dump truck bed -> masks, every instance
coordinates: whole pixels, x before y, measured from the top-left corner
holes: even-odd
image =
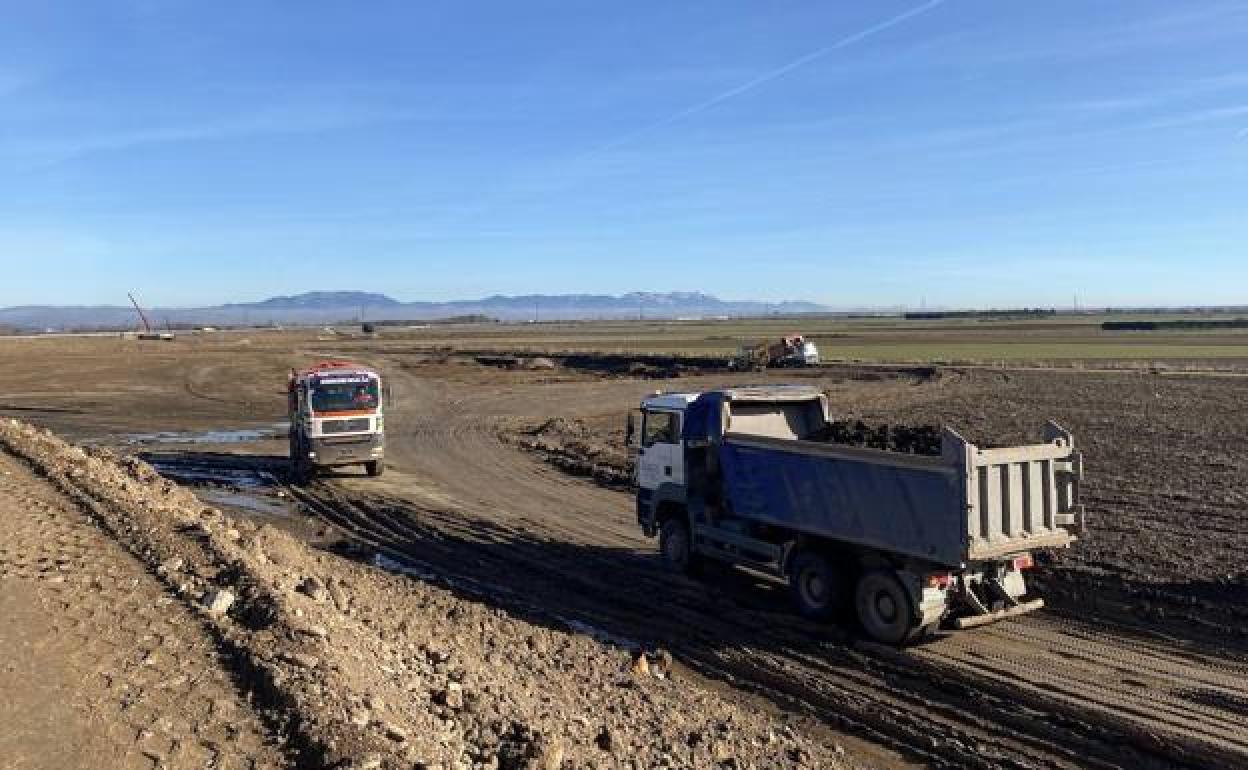
[[[1077,495],[1082,463],[1069,434],[1050,422],[1043,444],[981,450],[947,428],[942,435],[942,455],[931,457],[752,434],[726,433],[717,449],[724,494],[732,515],[955,567],[973,562],[999,559],[1036,548],[1065,546],[1074,540],[1083,523]]]

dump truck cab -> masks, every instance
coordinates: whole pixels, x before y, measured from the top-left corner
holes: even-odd
[[[686,495],[684,448],[681,439],[686,409],[697,397],[698,393],[668,393],[653,395],[643,400],[640,410],[630,417],[629,430],[629,442],[636,450],[635,479],[638,489],[638,510],[639,520],[645,529],[647,520],[651,529],[656,526],[654,513],[660,507],[685,509]]]
[[[697,393],[656,393],[644,399],[629,421],[629,444],[636,450],[637,520],[645,535],[658,536],[660,555],[671,569],[692,573],[710,559],[786,581],[800,612],[821,620],[852,609],[866,633],[880,642],[899,643],[927,635],[943,622],[966,628],[1039,609],[1044,600],[1028,597],[1023,571],[1034,564],[1032,551],[1069,546],[1084,526],[1078,491],[1084,468],[1070,434],[1051,422],[1044,430],[1044,443],[981,450],[947,427],[940,432],[938,453],[919,454],[832,443],[827,395],[806,386],[758,386]]]
[[[346,361],[324,361],[303,370],[292,370],[288,384],[288,410],[290,422],[290,460],[292,477],[301,483],[310,479],[318,469],[358,464],[363,465],[370,476],[380,476],[384,469],[384,409],[389,399],[389,390],[383,383],[380,374],[373,369]]]

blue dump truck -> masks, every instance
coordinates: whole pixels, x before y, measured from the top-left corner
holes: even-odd
[[[880,643],[901,644],[926,636],[942,625],[966,628],[1039,609],[1044,600],[1028,597],[1024,577],[1036,550],[1068,547],[1085,526],[1079,490],[1084,467],[1071,435],[1053,422],[1044,427],[1043,444],[981,449],[945,427],[923,452],[900,452],[834,442],[827,396],[818,389],[798,386],[759,386],[694,393],[657,393],[643,400],[639,411],[629,416],[628,442],[637,451],[637,517],[645,534],[658,537],[662,557],[672,569],[694,573],[712,559],[786,581],[799,611],[810,618],[827,619],[852,610],[865,633]]]

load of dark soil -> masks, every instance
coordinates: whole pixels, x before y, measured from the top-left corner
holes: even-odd
[[[841,420],[830,422],[825,428],[807,438],[809,440],[850,446],[871,448],[895,452],[927,456],[939,456],[941,452],[941,428],[935,425],[891,425],[887,423],[870,425],[860,420]]]

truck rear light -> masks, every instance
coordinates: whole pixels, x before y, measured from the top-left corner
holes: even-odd
[[[953,576],[947,573],[933,574],[928,576],[927,583],[928,587],[933,588],[937,588],[942,590],[948,588],[952,582]]]
[[[1033,556],[1028,554],[1013,558],[1013,565],[1014,569],[1019,570],[1029,569],[1035,566]]]

